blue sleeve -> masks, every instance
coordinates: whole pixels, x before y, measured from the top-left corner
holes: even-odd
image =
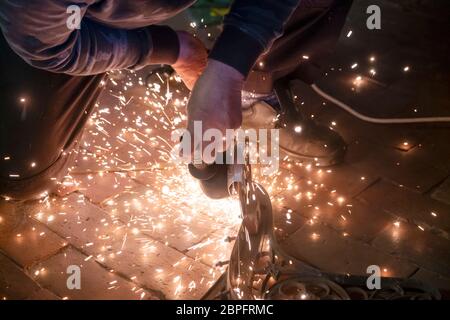
[[[224,29],[221,35],[218,39],[210,55],[210,57],[232,66],[246,76],[253,65],[261,54],[270,47],[274,40],[282,34],[284,25],[294,11],[300,3],[300,0],[235,0],[232,6],[229,14],[225,17],[224,24]]]
[[[153,63],[174,63],[178,55],[179,45],[176,33],[168,27],[157,26],[135,29],[120,29],[104,25],[85,17],[88,7],[95,4],[98,0],[0,0],[0,26],[5,38],[14,51],[32,66],[53,72],[65,73],[75,75],[88,75],[102,73],[115,69],[134,68]],[[66,9],[73,4],[79,7],[82,19],[79,29],[69,28],[67,22],[71,14]]]

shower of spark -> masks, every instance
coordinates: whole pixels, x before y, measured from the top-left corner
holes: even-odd
[[[186,127],[186,107],[189,93],[181,84],[181,78],[157,73],[146,79],[144,71],[116,71],[110,73],[109,79],[101,83],[105,89],[91,116],[81,139],[76,161],[66,177],[60,184],[60,198],[46,195],[32,216],[55,230],[72,219],[81,233],[89,234],[89,240],[78,243],[87,255],[85,262],[95,260],[113,272],[119,271],[123,275],[124,262],[134,266],[141,264],[148,273],[142,272],[136,267],[136,275],[128,279],[137,285],[131,289],[141,299],[147,298],[141,287],[151,287],[153,278],[167,289],[166,296],[170,298],[192,298],[196,290],[203,292],[220,276],[227,264],[233,241],[241,222],[238,199],[211,200],[204,195],[196,181],[190,176],[185,165],[175,163],[171,155],[173,144],[170,137],[172,131]],[[329,223],[328,207],[341,208],[341,213],[333,217],[343,229],[351,223],[353,206],[336,190],[328,188],[325,183],[333,171],[299,163],[286,157],[280,160],[282,169],[268,177],[255,172],[254,180],[262,184],[271,196],[274,207],[283,209],[275,210],[275,231],[280,232],[288,228],[299,213],[291,210],[295,208],[308,208],[308,224],[312,226],[319,222]],[[98,183],[100,189],[102,185],[119,192],[107,195],[97,203],[85,190]],[[93,201],[107,214],[103,219],[93,222],[83,216]],[[182,253],[168,268],[157,264],[167,247]],[[210,270],[200,277],[192,277],[196,271],[191,261],[199,261]],[[36,277],[45,277],[47,270],[39,267],[31,272]],[[311,241],[320,241],[320,234],[311,231]],[[394,221],[393,236],[397,236],[400,222]],[[107,284],[109,290],[118,289],[118,284],[113,281]],[[358,76],[352,85],[360,85],[365,78]],[[67,240],[80,241],[80,237],[68,236]],[[358,183],[367,183],[366,176],[361,176]],[[359,67],[356,62],[350,65],[351,70]],[[376,59],[372,56],[368,58],[373,65]],[[405,66],[403,70],[406,74],[411,67]],[[375,69],[370,69],[370,75],[375,76]],[[343,237],[352,235],[342,230]],[[295,127],[297,133],[302,131],[302,127]],[[24,241],[21,233],[15,237]],[[337,125],[336,121],[331,121],[332,128]],[[11,160],[6,154],[3,161]],[[417,226],[422,232],[425,227]],[[438,215],[432,211],[433,218]]]
[[[191,298],[195,289],[204,292],[216,280],[225,269],[237,231],[241,223],[240,208],[237,198],[213,200],[207,198],[196,181],[190,175],[185,164],[176,163],[170,154],[175,144],[170,140],[171,132],[186,126],[185,111],[188,91],[183,90],[178,77],[167,77],[162,74],[155,74],[150,81],[131,71],[118,71],[110,74],[108,82],[102,84],[105,88],[105,92],[97,104],[82,137],[76,160],[70,172],[60,184],[60,197],[47,196],[40,201],[41,205],[33,217],[54,229],[70,220],[75,220],[81,232],[91,235],[79,245],[88,255],[86,261],[94,260],[114,271],[122,271],[120,262],[129,259],[152,265],[147,269],[162,282],[170,284],[168,298]],[[296,174],[279,171],[269,176],[263,176],[255,172],[256,179],[266,187],[270,193],[277,194],[284,190],[298,190],[294,186]],[[186,254],[172,264],[173,271],[150,263],[152,258],[158,260],[160,252],[166,247]],[[86,215],[92,202],[98,204],[109,216],[94,224]],[[194,272],[192,264],[188,261],[186,256],[209,266],[209,270],[200,280],[188,275]],[[102,186],[113,191],[111,195],[99,200],[88,192],[100,193]],[[146,285],[149,280],[137,275],[129,279],[138,285]],[[138,246],[139,256],[130,256],[128,252]],[[37,271],[36,277],[44,277],[46,273]],[[113,284],[107,288],[118,289]],[[74,197],[77,207],[73,207]]]

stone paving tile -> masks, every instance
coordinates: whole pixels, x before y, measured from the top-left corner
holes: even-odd
[[[430,232],[424,231],[413,225],[406,223],[400,223],[399,227],[392,225],[386,229],[373,240],[373,246],[383,251],[413,262],[418,265],[425,268],[439,273],[450,278],[450,240],[434,235]]]
[[[395,221],[390,215],[369,205],[364,205],[357,201],[353,201],[351,204],[343,206],[309,206],[299,209],[300,214],[308,220],[308,224],[312,225],[316,223],[323,223],[345,236],[366,242],[370,242],[381,231],[388,226],[392,225]]]
[[[160,185],[162,181],[165,181],[172,171],[176,170],[176,165],[170,165],[164,166],[160,165],[160,167],[153,168],[149,168],[146,170],[135,170],[127,172],[128,177],[135,181],[139,184],[144,185],[148,187],[153,187],[155,188]]]
[[[323,221],[334,229],[340,231],[344,234],[348,235],[352,238],[358,239],[365,242],[369,242],[380,232],[387,227],[393,224],[395,221],[390,215],[370,205],[366,205],[354,199],[349,206],[344,207],[346,208],[334,207],[337,212],[330,216],[320,217],[320,221]]]
[[[274,232],[276,237],[278,241],[282,241],[286,239],[289,235],[293,233],[303,226],[307,221],[307,219],[299,213],[297,207],[293,208],[287,206],[283,203],[283,199],[281,195],[277,195],[279,196],[273,197],[272,204],[273,215],[274,225]]]
[[[448,178],[434,190],[431,196],[434,199],[442,202],[450,206],[450,178]]]
[[[365,141],[360,141],[357,143],[355,142],[353,147],[350,147],[347,156],[347,161],[351,162],[353,166],[366,170],[371,170],[376,173],[381,177],[391,180],[412,190],[415,190],[422,193],[426,192],[448,176],[447,172],[439,168],[434,167],[428,162],[422,162],[421,156],[417,151],[421,148],[414,148],[407,152],[400,151],[389,148],[378,148],[369,142]]]
[[[450,278],[448,277],[444,277],[441,275],[437,273],[421,268],[410,278],[415,279],[421,281],[434,287],[439,289],[450,290]]]
[[[296,210],[306,205],[311,205],[316,203],[316,197],[319,191],[321,193],[327,193],[331,200],[331,195],[328,190],[326,190],[324,186],[320,184],[309,184],[308,181],[310,180],[299,180],[295,182],[295,186],[290,190],[286,190],[277,194],[278,195],[272,195],[272,206],[276,208],[279,207],[285,207],[289,209]]]
[[[450,128],[439,128],[441,129],[429,130],[422,130],[422,134],[424,135],[423,142],[420,148],[415,149],[414,155],[416,159],[429,164],[431,168],[436,168],[450,175],[450,149],[448,146],[448,138],[450,134]]]
[[[448,146],[448,138],[450,134],[450,128],[435,126],[431,127],[424,127],[417,131],[420,136],[421,143],[409,151],[401,153],[395,153],[397,158],[412,169],[414,169],[413,163],[416,163],[416,167],[423,167],[422,171],[428,174],[430,176],[420,176],[420,180],[426,181],[425,186],[433,187],[444,180],[450,173],[450,149]],[[375,149],[379,154],[384,155],[379,158],[391,157],[390,153],[386,154],[385,149]],[[414,172],[413,178],[418,181],[417,172]],[[430,190],[423,187],[419,191],[424,192]],[[359,152],[363,151],[361,146]]]
[[[25,299],[31,295],[34,292],[38,291],[40,288],[28,275],[24,273],[22,269],[6,256],[0,253],[0,299],[17,300]]]
[[[127,193],[123,193],[113,199],[104,205],[104,209],[122,222],[141,229],[143,233],[162,241],[181,251],[185,251],[191,246],[199,242],[204,236],[213,231],[219,229],[219,224],[214,230],[211,219],[206,215],[199,214],[192,221],[190,217],[177,216],[174,212],[167,212],[168,208],[164,209],[160,207],[154,201],[153,190],[143,186],[134,189]],[[183,207],[180,207],[179,211],[183,211]]]
[[[100,159],[100,156],[97,156],[96,152],[93,152],[83,147],[79,147],[78,149],[73,151],[77,154],[76,155],[73,164],[72,173],[85,173],[96,172],[100,171],[105,170],[104,166],[108,162],[104,159]]]
[[[448,84],[450,80],[450,76],[444,68],[432,71],[428,70],[419,72],[418,71],[416,66],[421,64],[416,63],[419,58],[425,60],[429,57],[423,56],[418,56],[414,58],[415,62],[411,61],[411,65],[415,64],[414,68],[414,72],[407,77],[395,82],[395,83],[388,88],[400,96],[413,93],[413,99],[410,104],[412,113],[411,111],[404,116],[415,117],[418,115],[432,117],[437,115],[442,116],[448,116],[450,112],[445,106],[449,104],[448,88]],[[435,67],[438,64],[434,63]]]
[[[412,274],[417,267],[410,263],[392,256],[371,246],[344,236],[328,227],[318,224],[311,226],[307,225],[297,231],[286,241],[281,244],[284,250],[293,256],[317,267],[324,271],[343,274],[362,275],[366,275],[366,270],[369,265],[377,265],[381,267],[383,271],[383,276],[403,277],[407,277]]]
[[[371,168],[361,168],[353,166],[350,164],[347,163],[331,168],[330,174],[323,174],[315,181],[324,184],[328,190],[333,191],[347,198],[352,198],[364,190],[372,184],[378,179],[378,173],[373,171]]]
[[[373,158],[368,162],[370,166],[379,172],[381,176],[385,177],[399,184],[418,191],[422,193],[426,192],[436,185],[438,182],[443,180],[448,174],[448,173],[429,165],[430,164],[414,160],[414,154],[410,154],[410,152],[414,153],[415,150],[405,153],[399,152],[394,150],[392,153],[382,153],[379,158]]]
[[[63,199],[58,198],[54,198],[48,203],[44,203],[38,206],[33,206],[27,209],[28,214],[34,218],[46,224],[48,228],[62,237],[73,246],[85,250],[94,243],[100,245],[107,245],[110,240],[113,236],[115,230],[123,226],[112,220],[109,215],[98,207],[92,204],[81,194],[74,193]]]
[[[130,180],[126,172],[100,172],[96,173],[79,175],[73,175],[73,178],[78,186],[77,190],[88,198],[92,203],[100,203],[124,191],[129,190],[137,186],[132,180]]]
[[[0,235],[0,250],[22,267],[27,267],[36,262],[54,254],[66,245],[66,241],[40,223],[26,217],[24,219],[19,227],[11,232]]]
[[[235,242],[236,228],[226,228],[223,230],[219,230],[209,235],[199,243],[189,248],[189,249],[186,253],[186,255],[192,258],[196,261],[198,260],[207,265],[214,268],[219,267],[226,266],[230,256],[233,247]],[[218,256],[217,252],[221,252]]]
[[[304,195],[300,198],[286,196],[282,193],[276,197],[274,202],[281,206],[293,209],[295,214],[305,220],[310,226],[316,223],[326,224],[335,230],[353,238],[368,242],[376,236],[382,230],[396,221],[395,218],[382,210],[369,204],[364,204],[355,199],[345,198],[335,193],[333,193],[320,186],[312,187],[307,184],[303,183],[301,189],[306,191]],[[287,230],[289,234],[296,230],[295,227]]]
[[[310,181],[310,185],[320,184],[324,186],[327,190],[336,192],[339,194],[348,198],[355,196],[365,189],[377,180],[379,175],[369,168],[364,168],[356,167],[348,163],[349,162],[330,168],[322,168],[322,169],[301,165],[303,164],[292,161],[286,161],[281,163],[281,166],[296,174],[298,180],[302,178]]]
[[[450,230],[450,206],[443,203],[404,188],[399,187],[385,181],[381,181],[366,190],[357,197],[372,206],[389,213],[393,216],[401,220],[405,220],[422,227],[426,229],[431,229],[436,232],[443,230],[447,234]]]
[[[302,210],[306,208],[312,208],[316,210],[320,210],[325,212],[329,212],[331,207],[337,206],[341,207],[345,206],[350,199],[346,199],[336,192],[326,189],[325,184],[314,183],[310,180],[303,179],[296,182],[295,186],[297,190],[294,192],[283,192],[274,197],[273,206],[284,206],[303,214]]]
[[[35,217],[48,222],[48,217],[54,210],[64,212],[64,215],[55,216],[49,224],[50,228],[65,238],[74,246],[80,249],[93,260],[119,272],[140,285],[160,293],[160,295],[169,298],[200,298],[216,278],[220,275],[218,271],[210,269],[202,263],[194,261],[173,248],[146,236],[141,224],[136,227],[132,224],[126,225],[110,216],[100,208],[90,203],[81,195],[71,194],[63,203],[53,203],[51,208],[48,212],[40,208],[34,209],[42,214]]]
[[[147,288],[158,291],[167,299],[199,299],[209,288],[212,284],[220,275],[220,273],[199,262],[197,262],[183,254],[159,242],[148,238],[142,235],[138,236],[129,235],[123,248],[123,241],[115,241],[110,244],[107,249],[112,254],[105,254],[100,257],[101,263],[125,275],[137,283]]]
[[[104,268],[97,263],[73,248],[68,247],[62,252],[36,265],[32,268],[31,273],[36,281],[40,283],[45,288],[64,298],[71,299],[109,299],[113,300],[120,299],[127,300],[150,299],[158,299],[158,297],[138,287],[133,283],[122,278]],[[70,275],[67,272],[67,268],[72,265],[79,266],[81,273],[81,290],[70,290],[67,286],[67,280]]]

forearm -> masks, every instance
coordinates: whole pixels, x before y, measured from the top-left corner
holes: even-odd
[[[273,42],[277,38],[282,34],[284,25],[299,4],[301,0],[235,0],[232,6],[230,13],[224,20],[224,30],[212,51],[210,57],[232,66],[243,74],[247,74],[257,59]]]
[[[113,29],[88,20],[82,22],[81,29],[71,36],[64,44],[52,48],[46,52],[29,51],[22,54],[32,66],[50,71],[75,75],[89,75],[102,73],[113,70],[128,69],[136,69],[151,64],[170,64],[175,62],[178,56],[178,39],[176,33],[167,27],[152,26],[147,28],[129,30]]]
[[[160,27],[154,26],[145,28],[129,30],[123,30],[102,25],[86,18],[82,20],[80,29],[68,29],[67,22],[69,15],[66,11],[68,6],[75,4],[81,8],[81,15],[84,16],[89,5],[95,2],[94,0],[75,1],[57,0],[12,0],[0,3],[0,25],[6,39],[14,51],[30,64],[36,67],[50,71],[78,75],[97,74],[116,69],[135,68],[148,64],[173,63],[178,57],[178,39],[176,33],[167,27]]]

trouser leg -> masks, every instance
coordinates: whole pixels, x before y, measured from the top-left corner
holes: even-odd
[[[346,17],[353,0],[303,0],[286,24],[283,36],[276,40],[267,53],[261,56],[247,79],[244,89],[251,92],[260,93],[271,93],[273,89],[273,84],[282,77],[299,78],[308,83],[312,83],[321,73],[321,69],[327,58],[333,51],[345,23]]]
[[[0,85],[0,195],[14,199],[25,200],[37,197],[44,192],[51,192],[57,181],[67,174],[67,168],[73,155],[72,150],[76,144],[79,137],[101,90],[100,83],[105,76],[101,75],[78,77],[52,73],[36,69],[28,65],[11,50],[0,32],[0,49],[2,53],[0,63],[1,74]]]

